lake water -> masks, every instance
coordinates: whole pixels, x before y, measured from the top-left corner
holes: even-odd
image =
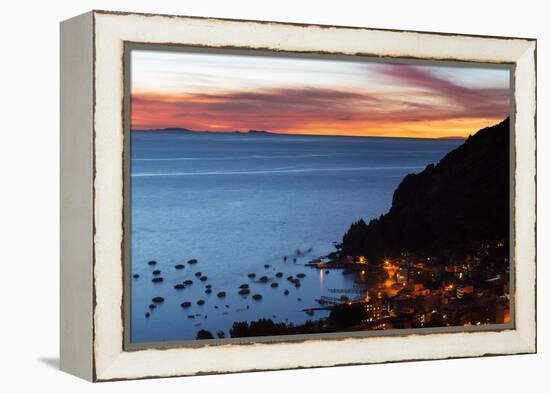
[[[307,315],[302,309],[318,306],[315,300],[321,296],[337,296],[330,290],[354,287],[357,277],[334,270],[328,274],[303,265],[332,251],[352,222],[376,217],[389,209],[394,189],[406,174],[421,171],[427,164],[436,162],[463,142],[458,140],[426,140],[418,139],[337,137],[167,132],[137,132],[131,133],[131,274],[141,275],[131,283],[131,342],[136,343],[195,339],[198,330],[223,331],[227,338],[232,322],[270,318],[274,320],[297,323],[326,316],[326,312],[319,311],[313,316]],[[307,274],[298,289],[285,278],[300,272]],[[270,277],[269,284],[264,284],[247,278],[249,272]],[[237,294],[240,284],[249,284],[252,293],[247,298]],[[148,307],[155,295],[166,299],[152,311]],[[152,271],[161,270],[162,283],[152,283]],[[173,286],[188,279],[194,283],[178,291]],[[199,271],[209,278],[202,283],[194,274]],[[179,307],[185,300],[193,303],[187,310]],[[197,265],[187,265],[186,261],[193,258],[198,260]],[[264,297],[258,302],[250,296],[257,293]],[[212,294],[205,294],[206,284],[212,285]],[[216,296],[220,290],[228,293],[224,299]],[[185,269],[176,270],[174,265],[185,263]],[[151,267],[146,263],[155,259],[158,265]],[[276,272],[284,272],[284,278],[275,278]],[[204,299],[204,305],[196,305],[198,299]],[[273,282],[280,284],[276,289],[269,286]],[[302,256],[296,255],[297,250],[304,252]]]

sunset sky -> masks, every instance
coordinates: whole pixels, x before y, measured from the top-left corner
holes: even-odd
[[[508,116],[510,103],[509,70],[498,69],[386,64],[361,61],[323,60],[298,58],[133,50],[131,56],[131,126],[133,130],[181,127],[199,131],[229,131],[266,130],[279,133],[337,135],[394,136],[432,138],[466,136],[483,127],[497,123]]]

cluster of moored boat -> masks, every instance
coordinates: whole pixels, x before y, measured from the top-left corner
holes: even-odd
[[[284,276],[283,272],[278,272],[272,277],[265,275],[259,277],[254,273],[248,273],[247,277],[251,280],[256,280],[253,282],[260,284],[265,284],[269,283],[270,287],[275,289],[281,286],[279,282]],[[151,281],[156,284],[164,283],[164,278],[161,270],[157,268],[157,261],[151,260],[147,262],[151,270]],[[237,290],[237,294],[243,297],[251,296],[253,300],[257,301],[261,300],[263,296],[258,293],[251,294],[251,288],[249,283],[242,283]],[[151,318],[151,313],[159,304],[163,303],[165,299],[160,296],[156,296],[151,299],[151,302],[148,307],[150,309],[145,314],[145,318]],[[294,276],[290,275],[286,277],[287,281],[297,288],[300,288],[302,279],[306,277],[305,273],[298,273]],[[175,290],[180,291],[193,284],[195,280],[188,278],[173,286]],[[198,281],[203,282],[208,281],[208,277],[198,270],[194,275]],[[209,296],[215,292],[211,283],[204,286],[204,293]],[[190,309],[194,304],[190,301],[184,301],[179,305],[184,309]],[[226,291],[218,291],[215,295],[219,298],[224,298],[228,295]],[[199,306],[202,306],[207,302],[203,299],[198,299],[194,303]],[[197,265],[198,259],[191,259],[187,261],[187,265]],[[181,270],[185,268],[185,264],[180,264],[173,265],[176,270]],[[290,294],[289,289],[285,289],[282,293],[286,296]],[[139,279],[140,275],[136,273],[132,275],[135,280]],[[264,268],[269,270],[272,266],[265,263]],[[188,315],[189,318],[195,318],[195,315]],[[285,261],[289,258],[285,256],[283,259]],[[227,303],[224,307],[228,308],[230,307]],[[298,302],[303,299],[297,298]],[[204,319],[208,318],[205,314]],[[213,306],[217,309],[217,305]],[[250,307],[246,306],[247,310]]]

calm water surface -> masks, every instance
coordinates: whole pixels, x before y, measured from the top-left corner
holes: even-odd
[[[352,288],[357,278],[335,270],[327,274],[303,265],[309,261],[332,252],[351,223],[361,218],[368,220],[388,210],[394,189],[406,174],[421,171],[427,164],[436,162],[463,141],[455,140],[430,140],[408,139],[193,133],[175,132],[139,132],[131,132],[131,273],[141,275],[131,284],[131,341],[135,343],[195,339],[198,330],[224,331],[227,337],[233,322],[270,318],[274,320],[297,323],[326,316],[326,312],[320,311],[313,316],[307,315],[302,309],[317,306],[316,299],[323,295],[337,296],[330,290]],[[258,301],[237,294],[240,284],[250,284],[251,294],[260,294],[264,297]],[[285,279],[300,272],[307,274],[297,289]],[[247,278],[249,272],[270,277],[269,284],[263,284]],[[162,296],[166,300],[151,312],[148,307],[154,296]],[[151,281],[155,269],[160,270],[164,281],[156,284]],[[173,287],[188,278],[194,282],[181,291]],[[194,303],[188,310],[179,306],[185,300]],[[198,271],[209,279],[203,282],[194,275]],[[196,266],[184,262],[194,257],[199,261]],[[213,294],[205,294],[206,284],[212,285]],[[216,297],[219,290],[228,293],[224,299]],[[174,265],[186,263],[183,270],[175,270]],[[153,268],[146,263],[156,259],[157,265]],[[284,272],[284,278],[275,278],[276,272]],[[200,298],[206,302],[202,306],[195,304]],[[279,288],[271,288],[271,282],[278,282]],[[302,256],[296,255],[297,250],[304,252]]]

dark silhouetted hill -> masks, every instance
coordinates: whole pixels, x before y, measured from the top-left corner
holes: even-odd
[[[420,173],[407,175],[394,192],[391,210],[366,224],[363,220],[354,223],[343,237],[342,246],[342,255],[364,255],[374,260],[387,256],[396,256],[403,252],[418,252],[440,255],[451,249],[454,252],[467,251],[470,246],[479,242],[490,241],[504,241],[508,243],[509,227],[509,118],[496,125],[480,130],[474,135],[469,137],[461,146],[450,152],[436,165],[430,164]]]

